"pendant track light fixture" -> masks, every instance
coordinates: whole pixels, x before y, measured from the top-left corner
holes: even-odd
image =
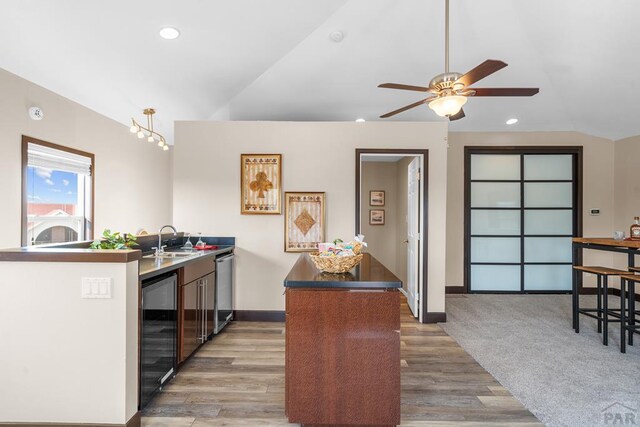
[[[143,110],[143,114],[147,116],[147,127],[143,126],[137,122],[133,117],[132,120],[132,125],[130,128],[130,132],[136,134],[139,139],[144,139],[145,137],[148,142],[157,142],[158,147],[160,147],[165,151],[169,150],[169,147],[164,137],[160,134],[154,131],[153,126],[153,115],[157,112],[152,108],[147,108]]]

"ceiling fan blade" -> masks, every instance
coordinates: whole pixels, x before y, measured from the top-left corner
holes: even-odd
[[[385,114],[379,117],[382,118],[387,118],[393,116],[397,114],[413,108],[421,105],[426,103],[435,98],[436,97],[431,97],[424,99],[396,110]]]
[[[428,92],[431,90],[427,87],[423,87],[419,86],[408,85],[392,83],[384,83],[377,86],[380,88],[398,89],[403,90],[417,91],[424,92]]]
[[[457,80],[454,84],[455,85],[461,84],[467,87],[476,82],[494,73],[507,66],[507,64],[502,61],[496,60],[487,60],[470,71],[469,71]]]
[[[468,88],[476,93],[472,96],[532,96],[539,93],[539,88]]]
[[[464,110],[461,108],[459,112],[457,114],[450,116],[449,115],[449,120],[452,121],[458,120],[464,118],[465,116]]]

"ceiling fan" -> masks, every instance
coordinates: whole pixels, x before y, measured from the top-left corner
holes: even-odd
[[[539,88],[472,88],[471,85],[507,66],[505,62],[498,60],[487,60],[481,64],[464,74],[449,71],[449,0],[445,0],[445,72],[434,77],[430,82],[428,87],[391,83],[382,83],[377,87],[424,92],[430,92],[432,96],[380,116],[380,118],[387,118],[421,105],[426,104],[437,114],[442,117],[446,117],[451,121],[466,117],[463,108],[469,97],[502,96],[533,96],[539,92]]]

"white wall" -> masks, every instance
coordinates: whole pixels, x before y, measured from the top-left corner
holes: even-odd
[[[401,279],[406,290],[407,270],[407,245],[403,242],[407,237],[407,226],[406,222],[407,210],[407,173],[408,165],[415,157],[408,156],[399,158],[397,162],[363,162],[361,171],[362,175],[361,180],[362,185],[361,204],[362,208],[361,215],[362,230],[369,244],[367,251],[371,253],[384,263],[397,277]],[[375,207],[369,206],[369,190],[386,190],[385,207]],[[370,209],[385,209],[385,226],[372,226],[368,225]]]
[[[614,143],[610,140],[591,136],[576,132],[498,132],[490,133],[468,132],[451,132],[449,136],[447,218],[447,267],[446,280],[448,286],[463,286],[464,210],[464,146],[583,146],[583,236],[588,237],[606,237],[612,235],[614,219],[614,185]],[[584,264],[612,266],[612,254],[598,251],[585,251]],[[601,216],[589,216],[589,208],[601,208]],[[584,284],[592,284],[589,280]]]
[[[398,219],[396,214],[397,168],[397,162],[362,162],[361,167],[361,230],[369,246],[365,249],[380,261],[399,278],[396,267],[397,251],[396,223]],[[385,225],[369,225],[369,218],[370,210],[381,209],[385,211]],[[370,206],[370,190],[379,191],[385,191],[385,206]]]
[[[298,256],[283,251],[284,215],[240,215],[240,153],[283,153],[283,186],[285,191],[325,191],[327,198],[327,238],[351,237],[355,230],[355,148],[409,148],[429,150],[429,269],[428,312],[444,312],[445,233],[446,217],[447,123],[371,122],[364,123],[344,122],[176,122],[176,146],[174,157],[174,221],[178,229],[215,235],[237,236],[238,256],[235,308],[241,310],[284,310],[283,280]]]
[[[629,229],[635,216],[640,216],[640,136],[619,140],[614,143],[615,151],[615,187],[614,191],[615,209],[615,230],[619,230],[624,231],[626,236],[629,236]]]
[[[0,341],[2,345],[0,364],[3,368],[3,377],[0,383],[0,423],[87,423],[124,424],[137,412],[138,353],[138,262],[127,263],[56,263],[0,262]],[[113,299],[81,299],[81,277],[111,277],[113,285]]]
[[[142,226],[152,232],[171,220],[171,151],[166,152],[149,143],[142,142],[129,132],[127,127],[32,83],[0,69],[0,158],[0,168],[3,178],[0,194],[3,204],[0,214],[3,231],[0,235],[0,247],[16,247],[21,245],[21,134],[95,154],[95,228],[96,234],[101,234],[104,227],[133,233]],[[42,121],[33,121],[28,116],[27,109],[35,104],[43,108],[45,116]]]
[[[614,229],[624,231],[626,236],[629,236],[631,225],[635,216],[640,216],[640,136],[617,140],[614,144],[615,154],[615,181],[614,194],[615,210]],[[615,267],[620,268],[626,268],[628,262],[626,254],[615,254]]]

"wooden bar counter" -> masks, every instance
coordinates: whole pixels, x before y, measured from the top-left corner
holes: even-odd
[[[307,254],[302,254],[283,283],[286,288],[286,346],[285,407],[289,422],[305,425],[400,425],[400,294],[401,281],[371,255],[365,254],[360,265],[347,274],[332,274],[319,272]]]

